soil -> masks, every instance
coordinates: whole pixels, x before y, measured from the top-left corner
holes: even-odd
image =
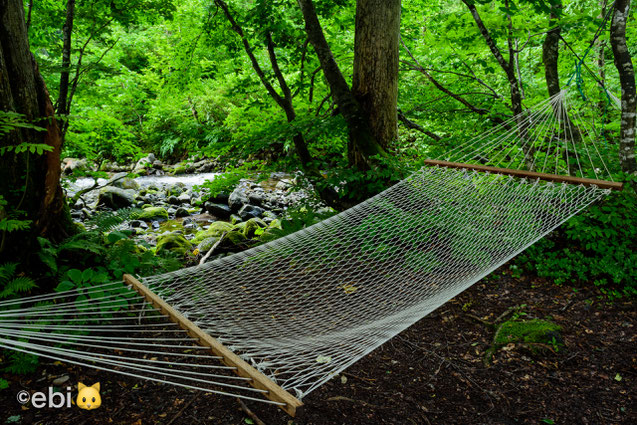
[[[245,403],[257,418],[250,417],[235,399],[158,384],[118,375],[42,360],[37,372],[24,376],[0,375],[9,381],[10,387],[0,391],[0,423],[37,424],[256,424],[258,419],[269,425],[354,424],[637,424],[637,314],[633,302],[622,300],[611,302],[593,287],[559,287],[549,282],[527,277],[513,279],[504,268],[442,306],[436,311],[397,336],[306,397],[304,415],[293,419],[275,407],[255,402]],[[68,374],[70,384],[101,382],[102,407],[87,412],[76,407],[54,409],[20,406],[15,397],[20,390],[36,391],[48,387],[54,378]],[[512,319],[526,320],[535,318],[548,319],[561,326],[564,345],[509,344],[497,350],[489,362],[485,361],[495,333],[493,324]]]

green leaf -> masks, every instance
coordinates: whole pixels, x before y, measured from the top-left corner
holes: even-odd
[[[57,292],[61,292],[71,290],[75,288],[77,286],[76,285],[69,281],[63,281],[59,283],[55,290]]]
[[[77,269],[72,269],[67,272],[67,274],[71,281],[72,281],[78,285],[82,283],[82,271],[81,271]]]

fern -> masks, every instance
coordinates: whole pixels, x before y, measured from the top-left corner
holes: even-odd
[[[128,220],[133,219],[141,210],[134,208],[126,208],[113,211],[100,212],[85,222],[86,230],[98,231],[96,232],[105,233],[117,229],[120,225]]]
[[[0,265],[0,299],[5,299],[22,293],[26,293],[37,286],[34,280],[26,276],[15,276],[17,265],[16,263],[9,263]]]
[[[0,231],[4,231],[8,232],[26,230],[30,227],[32,221],[28,220],[21,220],[9,219],[5,218],[0,220]]]

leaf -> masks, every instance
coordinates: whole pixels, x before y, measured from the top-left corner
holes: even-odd
[[[77,269],[72,269],[67,272],[67,274],[71,281],[72,281],[77,284],[78,284],[82,283],[82,271],[81,271]]]
[[[244,421],[246,424],[253,425],[254,423],[254,421],[253,420],[249,418],[245,418]]]
[[[623,378],[622,377],[618,372],[614,378],[614,380],[618,382],[622,381]]]
[[[56,287],[55,291],[58,292],[62,292],[74,289],[76,285],[69,281],[63,281]]]

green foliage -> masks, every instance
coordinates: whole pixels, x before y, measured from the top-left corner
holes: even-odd
[[[637,239],[637,197],[628,188],[621,192],[614,192],[606,201],[592,206],[585,212],[570,219],[553,236],[545,238],[527,250],[517,261],[528,269],[536,272],[539,276],[549,278],[559,285],[577,282],[592,282],[601,288],[603,292],[615,297],[637,295],[637,251],[634,244]]]
[[[2,378],[0,378],[0,391],[5,389],[9,387],[9,382]]]
[[[9,373],[16,374],[24,374],[31,373],[35,371],[38,365],[38,358],[37,356],[20,352],[14,351],[5,350],[5,354],[7,366],[4,369],[4,371]]]
[[[229,168],[223,173],[217,176],[212,180],[207,180],[199,187],[196,187],[197,191],[201,187],[208,189],[208,192],[202,196],[202,201],[205,201],[222,193],[230,194],[239,183],[241,179],[252,178],[259,177],[258,170],[262,168],[258,162],[254,161],[252,162],[246,162],[239,166],[235,167]]]
[[[17,263],[7,263],[3,264],[0,264],[0,300],[9,298],[13,298],[19,295],[27,293],[32,289],[37,287],[35,281],[27,276],[21,275],[17,275],[16,272],[18,265]]]

